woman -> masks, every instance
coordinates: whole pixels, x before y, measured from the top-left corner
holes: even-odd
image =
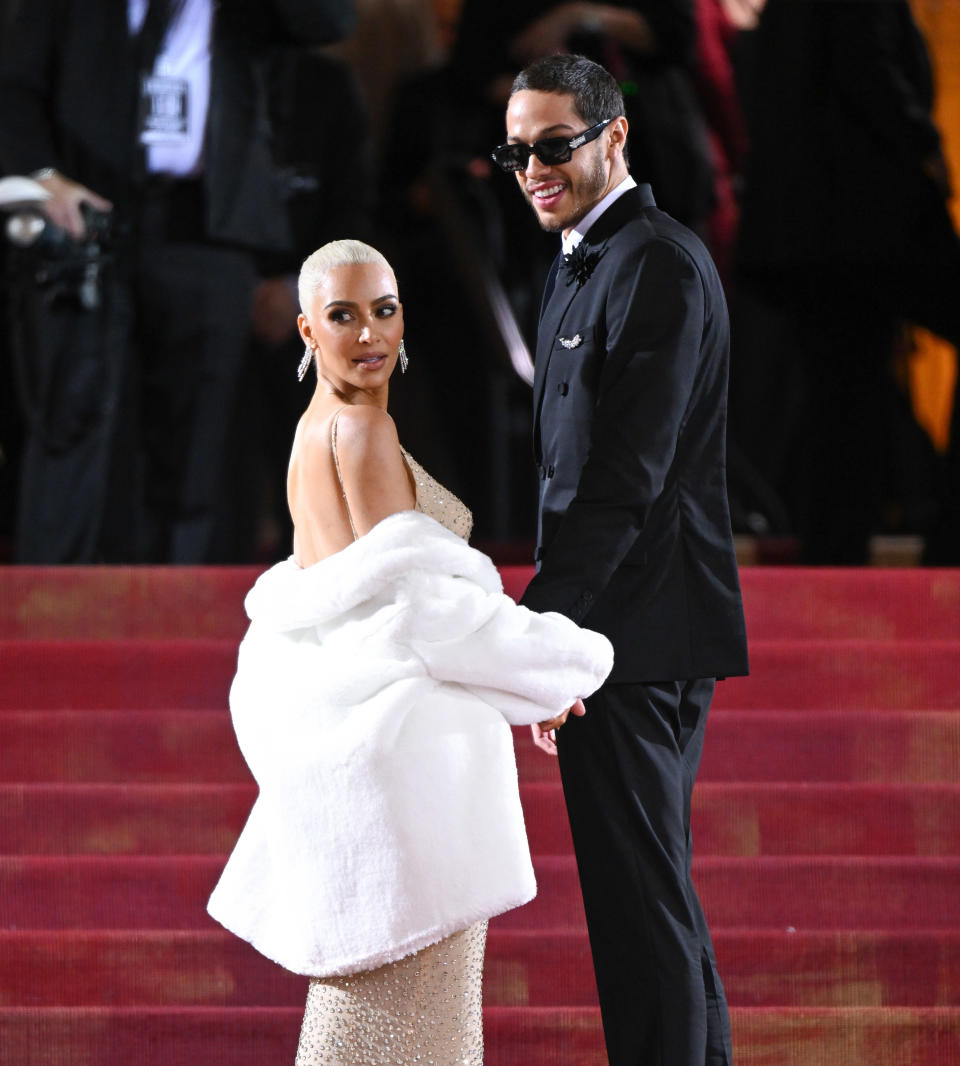
[[[402,448],[386,408],[389,378],[403,353],[403,315],[392,270],[379,252],[357,241],[327,244],[304,262],[300,277],[300,332],[317,374],[317,387],[296,431],[289,469],[288,498],[295,529],[293,557],[262,575],[246,600],[251,626],[243,641],[230,700],[238,741],[260,787],[258,800],[209,904],[210,914],[276,962],[311,978],[297,1064],[444,1063],[482,1063],[481,971],[487,919],[530,900],[536,891],[519,800],[510,724],[561,725],[570,706],[599,687],[613,663],[609,643],[558,615],[534,615],[505,596],[492,562],[465,544],[473,518],[463,504],[426,474]]]

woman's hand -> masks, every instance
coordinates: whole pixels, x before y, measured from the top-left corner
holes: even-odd
[[[578,698],[572,706],[553,718],[531,726],[532,737],[535,745],[548,754],[556,756],[557,752],[555,730],[564,724],[570,714],[577,716],[585,715],[586,709],[582,699]]]

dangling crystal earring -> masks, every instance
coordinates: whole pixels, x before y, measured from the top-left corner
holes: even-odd
[[[407,370],[409,362],[405,347],[404,340],[401,338],[398,349],[398,355],[401,371],[401,373],[405,374]]]
[[[306,375],[314,355],[314,351],[311,347],[307,346],[298,366],[297,373],[298,381],[302,382]]]

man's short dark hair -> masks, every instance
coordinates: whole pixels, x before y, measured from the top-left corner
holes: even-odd
[[[589,127],[606,119],[613,119],[625,114],[624,100],[618,83],[605,68],[583,56],[570,54],[556,54],[538,60],[528,66],[517,75],[512,86],[511,94],[526,90],[573,95],[575,109]]]

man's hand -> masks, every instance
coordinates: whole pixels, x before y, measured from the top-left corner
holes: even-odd
[[[97,211],[105,212],[112,210],[112,203],[82,185],[59,174],[54,174],[48,177],[40,179],[38,183],[51,193],[51,198],[39,206],[52,223],[68,232],[73,239],[80,240],[85,236],[85,226],[81,209],[83,204],[88,204]]]
[[[577,716],[585,716],[586,710],[582,699],[578,698],[572,706],[553,718],[531,726],[532,737],[535,745],[548,754],[556,756],[557,752],[555,730],[564,724],[570,714]]]

